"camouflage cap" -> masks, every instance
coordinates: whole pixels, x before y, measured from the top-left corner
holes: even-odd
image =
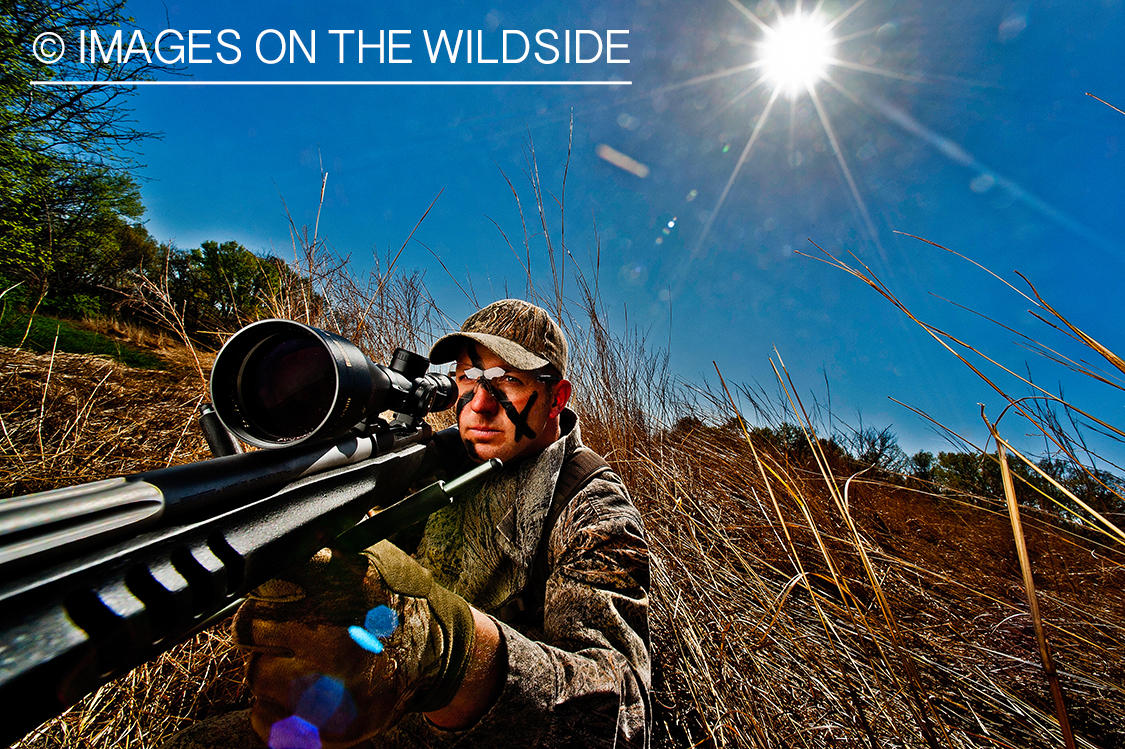
[[[469,317],[458,332],[443,336],[432,347],[429,358],[435,365],[455,360],[467,338],[483,345],[509,364],[523,370],[534,370],[552,364],[564,378],[567,371],[568,346],[562,330],[544,309],[518,299],[505,299],[490,304]]]

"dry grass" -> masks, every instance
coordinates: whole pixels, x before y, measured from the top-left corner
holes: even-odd
[[[959,497],[863,475],[853,476],[822,453],[806,419],[810,449],[787,455],[728,423],[736,411],[722,388],[686,387],[669,377],[664,356],[652,354],[642,336],[609,330],[596,285],[577,270],[544,210],[535,170],[528,169],[539,207],[536,231],[524,230],[524,252],[549,256],[553,274],[544,288],[529,280],[529,296],[555,311],[570,333],[573,373],[585,437],[623,475],[645,517],[652,551],[652,606],[656,746],[769,747],[1044,747],[1060,745],[1061,733],[1042,664],[1019,558],[1003,497]],[[91,357],[40,356],[0,351],[0,410],[7,491],[24,491],[202,457],[202,442],[190,424],[201,391],[190,353],[182,352],[170,374],[136,373]],[[1125,746],[1125,556],[1119,543],[1091,541],[1053,516],[1022,508],[1022,525],[1040,614],[1079,747]],[[241,703],[237,664],[221,626],[117,681],[26,738],[18,747],[153,745],[186,723]],[[367,279],[354,279],[314,234],[294,243],[314,284],[278,290],[272,310],[359,338],[373,354],[387,355],[392,344],[424,350],[435,314],[417,276],[395,274],[392,257]],[[778,377],[792,414],[804,414],[782,369]]]
[[[154,351],[168,363],[169,371],[135,370],[105,357],[64,353],[38,354],[0,347],[0,389],[4,402],[0,415],[0,490],[5,496],[157,468],[207,458],[206,445],[191,424],[191,415],[206,393],[196,371],[182,367],[187,354],[182,346],[167,345]]]
[[[595,276],[588,279],[566,249],[561,218],[555,224],[547,217],[532,150],[526,171],[539,211],[516,256],[546,256],[552,274],[545,284],[528,283],[528,296],[557,313],[573,343],[571,367],[585,437],[625,478],[646,518],[653,558],[652,603],[659,744],[762,747],[887,746],[1057,746],[1063,737],[1038,652],[1036,630],[1045,625],[1079,745],[1109,747],[1125,744],[1125,593],[1125,550],[1119,542],[1092,543],[1052,515],[1023,513],[1041,616],[1034,617],[1003,497],[957,499],[890,481],[848,475],[826,455],[782,366],[777,373],[786,412],[805,428],[809,449],[786,455],[738,430],[704,425],[727,424],[737,411],[728,394],[673,381],[665,356],[653,353],[640,333],[608,330]],[[1076,441],[1039,419],[1035,426],[1062,448]],[[1115,365],[1120,360],[1070,325],[1075,337]],[[694,432],[674,426],[685,416],[704,417]]]
[[[630,481],[648,524],[657,562],[653,589],[656,650],[664,679],[658,698],[665,704],[669,736],[682,743],[722,746],[1056,746],[1059,740],[1020,581],[1016,552],[1002,511],[877,482],[851,482],[844,505],[843,484],[810,465],[796,465],[762,445],[755,451],[735,434],[707,430],[664,442],[665,461],[643,461]],[[1088,543],[1034,520],[1028,533],[1037,565],[1044,612],[1067,693],[1072,696],[1072,721],[1094,746],[1113,747],[1125,740],[1125,669],[1122,664],[1125,612],[1121,553],[1104,549],[1092,558]]]
[[[233,648],[228,631],[228,623],[224,623],[200,634],[154,661],[140,667],[93,693],[57,719],[45,723],[13,746],[22,749],[57,747],[72,749],[120,749],[153,747],[198,717],[217,714],[250,706],[242,676],[242,656]]]
[[[657,672],[658,744],[670,746],[987,746],[1044,747],[1058,744],[1045,680],[1037,664],[1035,636],[1027,611],[1016,554],[1000,500],[964,502],[876,481],[852,480],[843,505],[845,476],[828,479],[814,463],[799,463],[730,429],[703,426],[693,432],[639,428],[622,415],[609,422],[594,411],[583,415],[589,443],[606,453],[628,481],[647,521],[653,553],[653,622]],[[5,379],[2,418],[22,448],[4,456],[19,455],[27,488],[162,465],[177,443],[179,460],[194,456],[179,437],[191,420],[195,382],[189,366],[162,387],[151,388],[152,372],[131,372],[97,359],[4,352],[6,376],[33,382],[51,372],[45,414],[47,458],[37,461],[37,436],[29,421],[17,432],[13,413],[37,409],[44,389]],[[1067,533],[1034,516],[1025,521],[1043,609],[1076,730],[1091,746],[1112,747],[1125,740],[1124,666],[1125,574],[1120,553]],[[90,696],[70,712],[29,735],[19,747],[152,745],[187,722],[240,704],[240,666],[220,626]],[[127,446],[80,456],[65,449],[80,421],[84,444],[110,445],[133,429]],[[873,577],[894,619],[883,615]],[[15,409],[7,396],[22,392]],[[132,407],[126,420],[111,415]]]

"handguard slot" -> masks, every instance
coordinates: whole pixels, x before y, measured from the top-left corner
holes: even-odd
[[[245,562],[242,556],[233,548],[222,534],[216,533],[208,537],[208,547],[221,562],[226,570],[226,586],[225,595],[230,596],[235,594],[243,585],[245,577]]]
[[[116,673],[114,655],[134,649],[134,642],[153,642],[150,618],[142,615],[146,606],[124,584],[116,583],[98,591],[87,588],[76,590],[65,598],[65,605],[68,616],[90,637],[90,642],[96,643],[97,669],[101,678],[108,678]]]
[[[171,555],[171,563],[181,575],[187,579],[191,595],[191,608],[193,616],[199,617],[220,597],[226,593],[227,577],[227,568],[219,558],[206,546],[199,546],[191,549],[185,548],[175,549]]]
[[[153,643],[163,639],[172,631],[176,622],[186,618],[185,613],[190,607],[190,595],[188,581],[167,562],[152,567],[140,566],[130,569],[126,576],[126,586],[144,605],[150,621]]]

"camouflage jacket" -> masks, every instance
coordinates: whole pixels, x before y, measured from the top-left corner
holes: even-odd
[[[496,747],[498,742],[519,747],[648,747],[651,724],[648,601],[649,573],[647,547],[641,518],[619,476],[607,471],[592,479],[560,513],[547,542],[545,590],[530,594],[543,602],[542,621],[508,624],[498,621],[507,661],[507,678],[497,701],[473,728],[448,732],[431,725],[420,715],[408,715],[396,728],[371,743],[378,747]],[[527,586],[562,463],[582,444],[576,418],[568,410],[563,416],[564,437],[538,455],[507,467],[502,476],[430,518],[415,556],[435,573],[435,578],[493,617]]]

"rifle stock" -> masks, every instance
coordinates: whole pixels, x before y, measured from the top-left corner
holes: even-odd
[[[245,594],[294,563],[305,559],[360,522],[375,504],[387,508],[345,536],[341,546],[359,549],[397,531],[445,504],[461,482],[426,490],[399,502],[410,486],[466,459],[455,427],[436,434],[424,423],[403,431],[288,448],[239,454],[0,502],[0,701],[8,718],[0,723],[0,745],[6,746],[110,680],[163,653],[229,611]]]

